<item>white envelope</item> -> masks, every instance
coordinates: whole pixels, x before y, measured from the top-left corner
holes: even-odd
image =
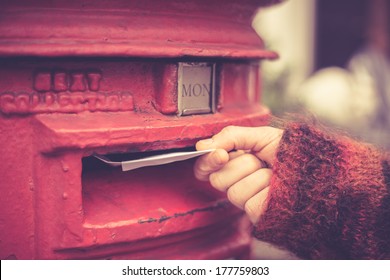
[[[107,157],[100,155],[93,155],[98,159],[112,166],[121,166],[123,171],[128,171],[143,167],[149,166],[153,166],[166,164],[178,161],[182,161],[199,156],[209,153],[216,149],[210,149],[208,150],[197,151],[183,152],[176,152],[158,155],[152,156],[147,157],[139,159],[126,161],[110,161]]]

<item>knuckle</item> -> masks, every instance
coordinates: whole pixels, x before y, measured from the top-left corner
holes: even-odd
[[[268,168],[262,168],[259,172],[259,180],[263,186],[269,186],[271,182],[273,174],[272,170]]]
[[[236,206],[242,209],[243,209],[244,203],[240,195],[240,193],[237,189],[237,188],[233,186],[229,188],[227,192],[227,197],[230,202]]]
[[[212,154],[213,158],[212,159],[212,166],[216,169],[217,169],[221,168],[221,164],[222,165],[227,162],[226,161],[228,158],[228,154],[225,154],[220,152],[216,152]]]
[[[204,174],[206,174],[210,172],[210,168],[209,167],[205,162],[201,161],[200,161],[196,167],[196,169],[199,173]]]
[[[194,170],[194,174],[195,178],[201,181],[207,181],[207,177],[209,176],[206,176],[205,172],[203,172],[199,169],[195,168]]]
[[[247,154],[242,155],[243,163],[244,164],[249,167],[255,169],[261,168],[262,166],[261,162],[257,157],[252,154],[247,153]]]
[[[205,171],[204,168],[199,158],[194,165],[193,169],[194,175],[196,179],[201,180],[203,181],[206,173],[206,169]]]
[[[273,173],[272,169],[268,168],[264,168],[262,169],[263,175],[268,181],[269,181],[273,174]]]
[[[228,136],[234,134],[234,133],[236,130],[236,126],[230,125],[225,127],[221,130],[221,135],[226,136]]]
[[[218,173],[215,172],[210,174],[209,179],[211,185],[218,190],[223,191],[225,190],[225,187],[223,183],[222,176]]]
[[[259,205],[257,205],[253,199],[249,199],[245,204],[244,206],[244,210],[251,220],[255,220],[258,215],[259,209]]]

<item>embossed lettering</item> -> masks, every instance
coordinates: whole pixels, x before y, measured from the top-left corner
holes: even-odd
[[[106,97],[105,95],[101,93],[97,93],[96,96],[97,96],[96,103],[96,108],[101,111],[105,111],[106,107],[106,101],[105,103]]]
[[[7,114],[46,113],[54,112],[75,113],[88,110],[92,112],[97,111],[129,111],[134,110],[134,105],[132,93],[127,92],[99,92],[102,74],[99,70],[87,71],[68,72],[64,70],[45,70],[36,73],[34,76],[33,85],[34,92],[30,93],[22,92],[8,92],[0,93],[0,112]]]
[[[71,102],[70,97],[68,93],[60,93],[58,96],[58,103],[61,107],[65,107],[71,104]]]
[[[107,108],[113,109],[114,110],[118,110],[119,108],[119,97],[120,96],[116,95],[110,94],[112,95],[108,95],[106,99],[106,104]]]
[[[34,93],[31,95],[30,108],[30,109],[34,109],[35,108],[39,105],[40,101],[40,98],[38,93]]]
[[[68,81],[67,74],[64,72],[58,72],[54,73],[54,91],[66,91],[68,88]]]
[[[8,92],[0,94],[0,111],[6,114],[15,113],[23,114],[30,113],[56,112],[75,113],[87,110],[92,111],[129,111],[134,110],[133,96],[129,92],[117,93],[109,93],[95,92],[83,93],[79,92],[75,93],[66,93],[66,92],[55,94],[51,92],[39,93],[34,92],[30,94],[24,93],[12,93]]]
[[[81,92],[75,92],[70,95],[70,101],[72,105],[74,110],[78,111],[82,111],[86,110],[85,105],[85,95]]]
[[[84,74],[82,73],[72,73],[71,76],[71,81],[70,90],[73,91],[85,91],[86,89],[86,79]]]
[[[89,90],[94,91],[98,91],[100,87],[100,83],[101,77],[102,79],[101,73],[97,73],[90,72],[92,73],[87,73],[87,78],[88,82]]]
[[[29,112],[30,106],[30,98],[29,94],[25,93],[21,93],[17,95],[16,94],[15,101],[16,107],[19,113],[25,113]]]
[[[91,91],[98,91],[100,87],[100,82],[102,78],[102,74],[97,71],[87,72],[72,72],[69,74],[64,71],[57,71],[52,72],[48,71],[42,71],[35,74],[33,87],[36,91],[41,92],[53,91],[58,92],[69,91],[73,92],[90,90]]]
[[[121,96],[121,101],[119,105],[120,110],[125,111],[129,110],[133,110],[134,106],[133,100],[133,96],[131,94],[127,93],[122,93]]]
[[[202,85],[202,89],[204,93],[204,95],[208,94],[206,95],[210,95],[210,84],[204,84]]]
[[[189,84],[187,85],[183,84],[182,97],[194,97],[205,96],[210,94],[210,85],[205,84],[201,84],[195,83],[197,84]]]
[[[97,103],[97,95],[92,93],[87,93],[86,95],[85,93],[86,102],[88,103],[88,107],[89,111],[93,112],[97,110],[96,101]]]
[[[47,93],[45,93],[44,97],[43,95],[45,103],[46,106],[50,106],[54,104],[55,100],[55,97],[53,93],[49,92]]]
[[[5,93],[0,96],[0,104],[1,108],[4,113],[8,113],[15,112],[16,110],[15,97],[13,94],[9,93]]]
[[[47,91],[51,90],[51,73],[46,71],[42,72],[38,72],[35,76],[34,80],[34,84],[33,86],[36,91],[41,92]]]
[[[183,83],[182,89],[183,89],[182,93],[182,97],[191,97],[191,92],[192,86],[193,85],[189,84],[186,89],[186,85],[184,84]]]

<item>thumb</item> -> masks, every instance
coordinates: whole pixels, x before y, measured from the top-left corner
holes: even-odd
[[[283,133],[283,130],[267,126],[257,127],[251,127],[227,126],[220,132],[212,137],[213,138],[198,141],[196,145],[197,150],[201,150],[217,148],[223,149],[227,151],[238,150],[249,150],[253,153],[260,159],[266,161],[271,167],[273,164],[278,146]]]

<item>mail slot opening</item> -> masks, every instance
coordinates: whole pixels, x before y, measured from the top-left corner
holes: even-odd
[[[174,220],[180,217],[194,218],[196,213],[212,212],[227,206],[224,202],[226,198],[211,187],[206,183],[202,184],[193,177],[193,159],[157,166],[146,167],[124,172],[119,168],[109,166],[96,158],[90,156],[82,159],[82,200],[85,220],[83,226],[103,228],[120,227],[124,225],[151,223],[160,223],[165,220]],[[112,159],[121,160],[135,159],[147,155],[155,155],[162,152],[125,153],[121,154],[116,153],[104,155]],[[188,151],[192,148],[179,149],[169,150],[169,152],[176,151]]]
[[[101,154],[95,153],[90,156],[82,158],[83,172],[92,172],[97,169],[107,168],[111,168],[116,167],[102,161],[105,160],[112,162],[119,163],[125,161],[129,161],[147,158],[162,155],[174,153],[185,152],[192,152],[196,151],[194,147],[184,147],[186,148],[181,148],[164,150],[160,150],[140,152],[120,153],[115,153]]]

